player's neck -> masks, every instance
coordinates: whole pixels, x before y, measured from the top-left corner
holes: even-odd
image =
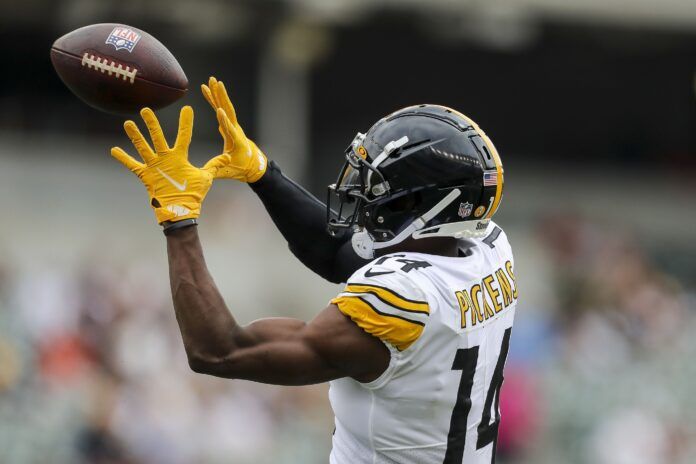
[[[398,252],[412,252],[452,257],[457,257],[460,253],[457,239],[446,237],[440,237],[438,238],[417,239],[409,238],[403,242],[388,248],[383,249],[380,255]]]

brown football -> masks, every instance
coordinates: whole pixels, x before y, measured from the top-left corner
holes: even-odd
[[[55,41],[50,52],[51,60],[57,73],[70,90],[89,105],[106,112],[123,114],[134,113],[146,106],[155,109],[164,107],[184,96],[188,88],[188,80],[177,60],[162,43],[144,31],[121,24],[106,23],[86,26],[66,34]]]

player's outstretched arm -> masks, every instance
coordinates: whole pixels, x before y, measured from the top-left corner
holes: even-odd
[[[337,236],[332,236],[327,233],[326,210],[325,204],[283,174],[274,162],[271,162],[264,176],[258,181],[250,185],[263,203],[274,223],[286,240],[291,251],[305,266],[328,281],[335,283],[346,282],[349,276],[368,262],[357,255],[352,248],[349,231]]]
[[[310,323],[288,318],[272,318],[259,320],[243,327],[237,324],[224,302],[206,266],[196,227],[189,227],[172,232],[167,238],[171,288],[176,314],[190,365],[194,371],[220,377],[244,379],[280,385],[300,385],[317,383],[343,377],[351,377],[361,381],[371,381],[378,377],[389,365],[390,353],[384,344],[361,329],[333,305],[326,308]]]
[[[348,277],[367,262],[355,254],[350,243],[350,234],[333,237],[326,232],[326,206],[313,195],[284,175],[274,162],[268,163],[265,156],[253,142],[246,137],[236,117],[236,113],[223,83],[211,77],[207,85],[202,85],[203,95],[214,110],[219,113],[220,108],[228,118],[228,122],[220,125],[219,129],[224,141],[224,152],[230,154],[230,165],[218,170],[216,177],[233,178],[248,183],[261,200],[276,226],[287,241],[291,252],[307,267],[322,277],[332,282],[345,282]]]

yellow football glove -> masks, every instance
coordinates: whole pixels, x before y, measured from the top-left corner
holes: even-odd
[[[230,155],[227,164],[217,171],[216,178],[230,178],[249,183],[255,182],[261,178],[267,169],[267,158],[254,142],[247,138],[237,120],[236,113],[227,93],[224,84],[211,76],[208,85],[202,84],[201,89],[205,98],[216,112],[220,124],[219,130],[224,140],[223,154]]]
[[[172,149],[168,146],[159,123],[153,111],[145,107],[140,113],[149,131],[154,147],[154,151],[145,139],[135,123],[129,120],[124,123],[125,131],[145,163],[138,162],[119,147],[112,147],[111,155],[139,177],[147,189],[158,223],[199,217],[202,202],[211,186],[218,169],[229,162],[229,156],[224,154],[211,159],[203,168],[194,167],[188,160],[188,149],[191,142],[194,115],[191,106],[184,106],[180,112],[179,127],[176,141]]]

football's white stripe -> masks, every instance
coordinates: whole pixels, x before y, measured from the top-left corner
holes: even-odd
[[[340,296],[355,297],[360,297],[381,312],[387,314],[392,315],[426,324],[428,320],[428,314],[415,312],[404,310],[384,302],[375,295],[371,293],[363,293],[343,292]]]

